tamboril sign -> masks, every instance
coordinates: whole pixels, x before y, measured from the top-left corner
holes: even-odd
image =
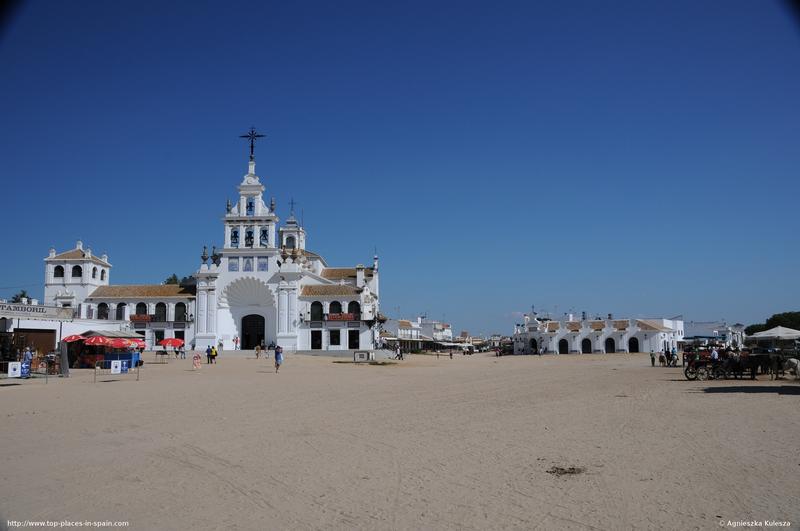
[[[0,303],[0,317],[11,318],[54,320],[72,320],[73,316],[73,309],[50,306],[39,305],[17,304]]]

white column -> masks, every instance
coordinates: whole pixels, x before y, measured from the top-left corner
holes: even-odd
[[[296,316],[297,310],[296,312],[297,303],[296,299],[297,291],[293,289],[288,291],[288,308],[287,325],[287,329],[291,332],[296,332],[296,328],[295,323],[297,318]]]
[[[175,313],[175,303],[173,302],[168,302],[167,305],[167,316],[166,314],[167,321],[174,321]]]
[[[284,288],[279,288],[278,307],[278,313],[279,333],[286,333],[287,329],[286,325],[287,321],[287,307],[288,303],[287,296],[287,292]]]
[[[115,303],[109,303],[108,320],[116,320],[116,314],[117,304]]]
[[[216,331],[216,294],[215,290],[208,290],[207,309],[207,321],[206,332],[213,335]]]
[[[197,330],[198,333],[205,333],[206,318],[207,296],[207,290],[201,290],[198,294],[198,309],[196,318]]]

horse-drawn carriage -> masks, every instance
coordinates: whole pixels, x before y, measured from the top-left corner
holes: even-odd
[[[770,374],[771,378],[777,378],[783,371],[787,360],[798,355],[792,352],[749,352],[745,351],[738,355],[727,351],[719,360],[712,360],[709,352],[697,352],[689,359],[684,370],[684,374],[687,380],[695,380],[743,378],[745,373],[749,373],[750,379],[756,379],[757,374]]]

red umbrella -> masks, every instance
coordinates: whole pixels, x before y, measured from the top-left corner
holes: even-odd
[[[61,340],[68,343],[76,341],[84,340],[87,339],[83,336],[79,335],[69,335]]]
[[[84,344],[92,346],[108,346],[111,341],[107,338],[103,336],[94,336],[85,340]]]
[[[131,340],[124,338],[117,338],[110,340],[109,345],[113,348],[126,348],[133,345],[133,343]]]
[[[167,338],[162,340],[157,344],[167,347],[167,346],[172,347],[180,347],[184,345],[184,340],[177,338]]]
[[[129,340],[133,346],[139,347],[143,347],[146,345],[145,344],[144,340],[137,338],[133,338]]]

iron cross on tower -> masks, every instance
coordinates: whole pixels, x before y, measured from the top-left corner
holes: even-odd
[[[257,133],[254,127],[251,127],[250,131],[244,135],[240,135],[240,138],[245,138],[249,139],[250,143],[250,161],[254,160],[254,147],[256,139],[265,137],[265,135]]]

